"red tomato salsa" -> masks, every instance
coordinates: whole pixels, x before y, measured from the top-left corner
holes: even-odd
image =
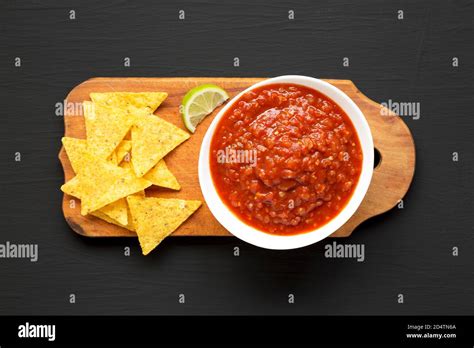
[[[244,94],[226,112],[218,124],[211,142],[210,166],[212,179],[220,197],[233,213],[247,224],[267,233],[279,235],[291,235],[311,231],[325,224],[339,214],[349,200],[356,186],[361,172],[363,156],[361,146],[353,124],[347,115],[333,100],[313,89],[294,84],[273,84],[257,88]]]

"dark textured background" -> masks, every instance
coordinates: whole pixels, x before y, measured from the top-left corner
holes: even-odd
[[[474,315],[473,146],[474,126],[473,1],[270,1],[165,1],[24,1],[0,1],[0,180],[1,184],[0,243],[39,243],[39,261],[0,259],[0,314],[467,314]],[[417,164],[414,182],[405,200],[405,210],[394,210],[361,225],[349,239],[337,241],[366,244],[366,262],[323,258],[324,243],[293,251],[268,251],[247,245],[234,238],[190,238],[168,239],[150,257],[142,257],[136,239],[89,240],[73,233],[64,221],[60,207],[63,176],[57,156],[63,131],[63,119],[54,115],[54,107],[76,84],[96,76],[275,76],[285,74],[302,74],[316,77],[350,79],[367,95],[377,101],[412,101],[421,103],[421,120],[405,119],[417,143]],[[186,294],[186,305],[177,304],[178,293]],[[297,18],[291,22],[286,17],[289,9],[294,9]],[[178,9],[186,10],[186,21],[178,21]],[[131,257],[122,256],[125,245],[133,248]],[[296,304],[287,304],[288,292],[296,295]],[[451,152],[460,152],[460,162],[452,163]],[[69,293],[77,294],[77,304],[68,304]],[[14,68],[14,57],[22,57],[22,68]],[[241,246],[241,257],[233,257],[233,246]],[[397,21],[397,9],[404,9],[405,20]],[[460,66],[453,69],[451,62],[453,56],[460,58]],[[123,57],[131,57],[131,68],[123,67]],[[342,57],[350,57],[350,68],[342,67]],[[396,304],[399,292],[405,295],[405,304]],[[14,162],[14,152],[22,152],[22,162]],[[233,68],[233,57],[240,57],[241,67]],[[452,257],[452,246],[459,246],[459,257]],[[76,10],[76,20],[69,20],[69,9]]]

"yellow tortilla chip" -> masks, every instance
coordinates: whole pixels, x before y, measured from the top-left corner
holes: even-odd
[[[116,222],[112,222],[120,226],[125,227],[129,224],[129,213],[128,206],[127,202],[125,198],[122,198],[105,206],[98,210],[90,213],[93,215],[102,218],[102,217],[98,215],[105,215],[110,219]],[[68,194],[77,198],[82,199],[81,194],[82,190],[80,180],[77,176],[76,176],[61,187],[62,191]],[[105,220],[109,222],[111,221]]]
[[[164,160],[160,160],[154,167],[143,176],[143,178],[151,182],[153,185],[168,188],[175,190],[180,190],[180,185],[176,178],[173,174],[168,168]],[[119,165],[123,168],[131,168],[130,162],[124,161]]]
[[[118,221],[111,218],[107,215],[101,212],[101,210],[96,210],[98,211],[91,212],[91,216],[92,215],[101,219],[107,222],[127,229],[131,231],[134,231],[133,226],[129,225],[130,224],[124,225],[122,224],[118,222]]]
[[[139,112],[133,113],[128,112],[119,108],[110,107],[99,104],[94,104],[90,106],[91,102],[85,100],[84,105],[84,115],[86,128],[88,148],[92,154],[102,159],[108,158],[114,151],[128,132],[130,128],[135,122],[136,117],[145,115]]]
[[[136,124],[132,128],[131,134],[132,140],[132,165],[135,172],[138,177],[142,177],[162,159],[167,154],[184,141],[190,137],[188,133],[168,122],[154,115],[150,115],[138,119]]]
[[[191,215],[201,206],[201,202],[194,200],[166,199],[162,198],[130,196],[127,199],[132,217],[143,253],[145,255],[149,254],[162,240],[168,236],[174,231]]]
[[[137,178],[132,170],[123,168],[113,165],[90,154],[86,153],[82,160],[82,165],[78,170],[77,179],[80,183],[76,189],[81,198],[81,214],[85,215],[90,212],[97,210],[109,204],[136,192],[143,190],[152,183],[142,178]],[[68,187],[64,188],[66,184],[61,188],[63,191]]]
[[[117,147],[115,151],[117,163],[116,161],[116,165],[117,164],[121,163],[124,159],[126,155],[130,153],[132,145],[130,140],[122,140],[122,141]]]
[[[79,179],[76,175],[75,177],[68,181],[64,184],[61,186],[61,190],[65,193],[71,196],[81,199],[81,194],[80,181]]]
[[[126,228],[132,231],[136,231],[135,225],[132,218],[128,202],[128,200],[126,200],[127,202],[127,203],[128,223]],[[145,191],[143,190],[129,196],[130,197],[145,197]]]
[[[113,164],[118,165],[118,160],[116,151],[115,151],[109,156],[108,161],[109,162]]]
[[[128,223],[128,209],[127,202],[125,198],[122,198],[118,200],[107,205],[100,209],[100,211],[112,219],[116,221],[122,225],[127,225]]]
[[[90,93],[90,96],[93,102],[97,104],[103,104],[110,107],[119,108],[126,110],[130,113],[134,112],[138,109],[145,111],[148,114],[152,114],[165,99],[167,98],[168,94],[164,92],[107,92],[105,93]]]
[[[164,160],[162,159],[149,171],[142,177],[149,181],[154,185],[172,189],[175,190],[180,190],[180,185],[176,178],[173,174],[168,168]]]
[[[91,211],[91,215],[95,216],[105,221],[116,225],[127,229],[131,231],[135,232],[135,228],[131,216],[130,211],[128,207],[128,203],[126,199],[124,198],[125,199],[120,199],[124,201],[125,201],[126,207],[126,212],[128,220],[127,224],[122,223],[103,212],[104,208],[108,207],[107,206],[99,210],[92,212]],[[142,190],[132,195],[132,196],[143,197],[145,196],[145,192]]]
[[[85,191],[91,193],[83,198],[81,202],[82,211],[80,212],[84,215],[91,211],[96,210],[110,203],[151,186],[152,183],[142,178],[137,178],[132,170],[129,170],[117,180],[111,180],[108,184],[110,185],[106,191],[106,193],[101,196],[97,196],[96,189],[97,185],[105,185],[103,181],[98,177],[99,181],[94,182],[94,179],[87,183]]]
[[[125,169],[129,169],[133,170],[131,163],[131,162],[125,160],[121,162],[119,166]]]
[[[82,160],[81,159],[84,153],[88,151],[87,139],[72,138],[70,137],[63,137],[62,142],[66,151],[72,167],[76,174]],[[124,151],[128,148],[129,152],[131,147],[131,143],[129,140],[127,144],[121,145],[120,143],[119,147],[121,147],[120,154],[114,152],[110,155],[108,161],[114,164],[117,164],[119,154],[122,156],[120,160],[121,161],[125,155],[121,152]]]
[[[87,152],[87,140],[83,139],[74,138],[68,137],[62,137],[62,143],[64,147],[69,159],[74,172],[77,173],[81,162],[81,158],[82,158],[85,152]]]

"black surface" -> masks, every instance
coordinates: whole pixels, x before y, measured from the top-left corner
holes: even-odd
[[[39,243],[39,261],[0,259],[0,314],[349,314],[474,314],[473,156],[473,29],[474,3],[470,1],[328,1],[314,2],[200,1],[192,2],[158,1],[57,1],[0,1],[0,115],[0,180],[1,184],[0,243]],[[324,258],[324,242],[299,250],[281,252],[258,249],[233,238],[168,238],[150,257],[142,257],[136,239],[84,239],[70,230],[61,213],[62,170],[57,157],[63,132],[63,118],[54,115],[54,107],[76,84],[96,76],[275,76],[285,74],[302,74],[316,77],[350,79],[367,95],[378,102],[390,100],[422,103],[420,120],[405,119],[416,140],[417,162],[414,182],[405,200],[405,208],[393,210],[360,226],[350,238],[338,242],[365,244],[366,262]],[[186,21],[178,21],[178,9],[186,10]],[[22,57],[22,68],[14,68],[14,57]],[[123,67],[123,57],[131,57],[132,67]],[[131,245],[132,256],[124,257],[123,248]],[[288,10],[295,10],[295,21],[287,20]],[[186,295],[186,304],[177,303],[180,292]],[[342,66],[342,57],[350,57],[350,67]],[[460,162],[451,161],[453,151],[459,152]],[[77,18],[69,21],[69,9],[75,9]],[[233,67],[233,57],[240,57],[240,68]],[[459,67],[452,68],[452,57],[459,57]],[[294,305],[287,302],[289,292],[296,296]],[[15,151],[22,154],[22,162],[14,162]],[[398,9],[403,9],[405,20],[397,20]],[[239,257],[232,256],[235,245],[241,248]],[[397,304],[397,294],[404,294],[404,304]],[[453,245],[459,247],[459,257],[452,256]],[[70,293],[76,294],[76,304],[69,304]]]

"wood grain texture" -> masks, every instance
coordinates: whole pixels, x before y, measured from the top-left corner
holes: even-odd
[[[333,237],[348,237],[360,223],[372,217],[383,213],[395,206],[408,190],[414,174],[415,162],[415,146],[409,129],[399,116],[381,116],[381,105],[373,101],[360,92],[350,80],[325,80],[348,94],[360,108],[368,121],[374,138],[374,145],[381,155],[381,161],[375,169],[370,187],[360,207],[347,223],[334,233]],[[94,92],[128,91],[132,92],[149,91],[165,91],[170,95],[158,109],[155,114],[178,126],[183,127],[178,108],[184,95],[189,89],[204,83],[214,83],[224,88],[232,98],[244,89],[263,79],[261,78],[93,78],[75,87],[66,98],[68,103],[80,103],[85,100],[90,100],[89,93]],[[181,191],[173,191],[153,186],[147,190],[147,195],[169,198],[194,199],[204,201],[199,184],[198,175],[198,159],[201,142],[210,123],[217,113],[219,109],[202,122],[190,139],[166,156],[166,161],[170,169],[176,176],[182,187]],[[73,230],[82,235],[92,237],[112,237],[137,236],[134,232],[108,223],[92,216],[81,216],[79,200],[72,209],[69,201],[74,198],[65,194],[62,205],[65,219]],[[174,232],[172,236],[227,236],[231,235],[212,215],[206,204]],[[83,115],[76,113],[76,109],[65,114],[65,137],[86,138]],[[59,155],[64,171],[66,182],[75,176],[63,147]]]

